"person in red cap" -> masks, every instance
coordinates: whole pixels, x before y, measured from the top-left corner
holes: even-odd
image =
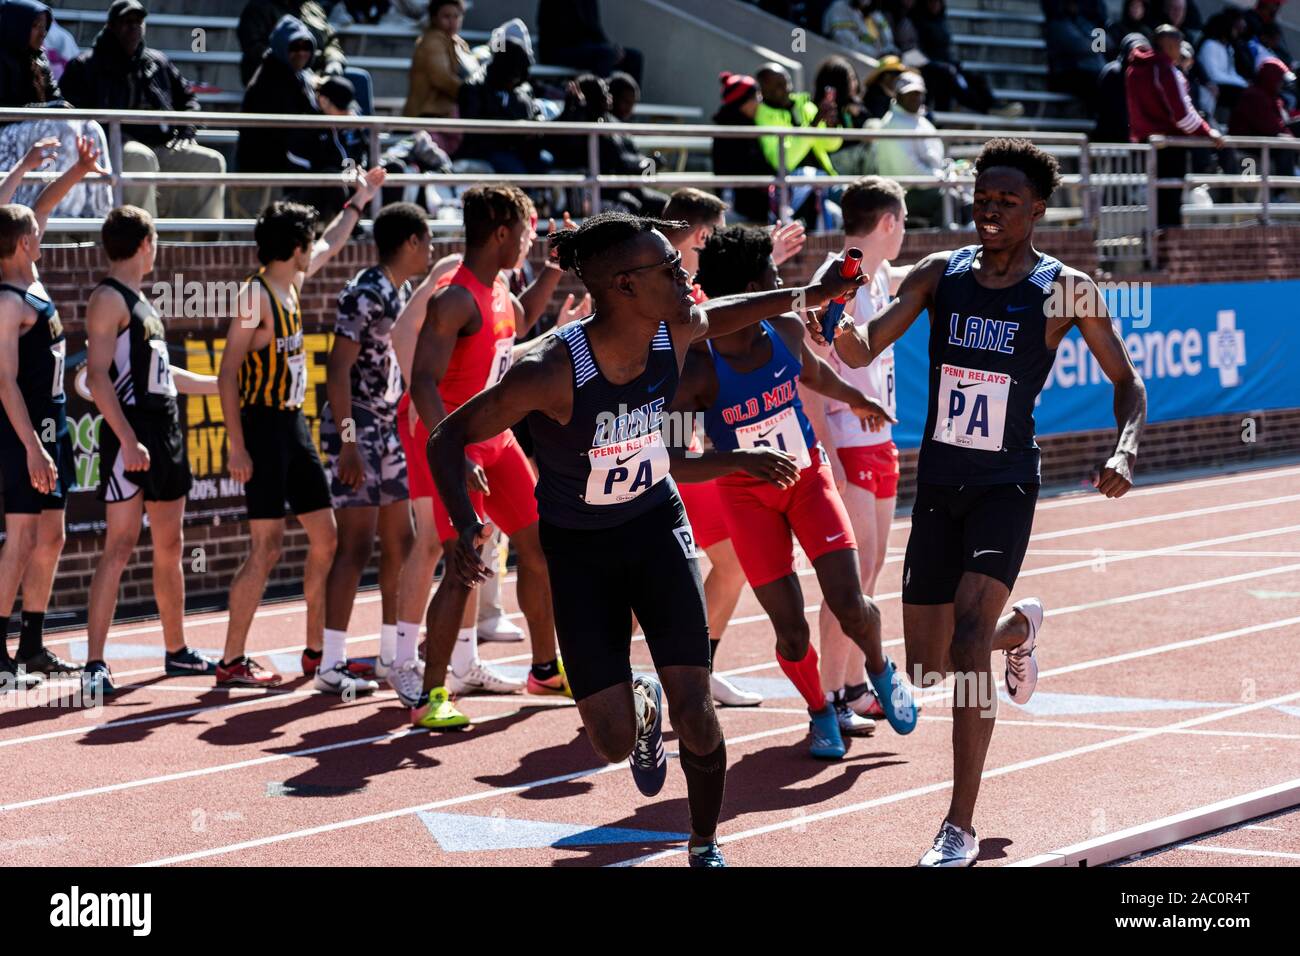
[[[757,82],[753,76],[724,72],[719,75],[721,87],[721,106],[713,117],[713,124],[727,126],[752,126],[760,99]],[[757,138],[720,137],[714,139],[712,153],[714,173],[720,176],[749,175],[771,176],[771,171],[760,149]],[[770,207],[767,190],[759,188],[735,189],[731,201],[732,208],[738,216],[746,220],[764,223],[768,221]]]

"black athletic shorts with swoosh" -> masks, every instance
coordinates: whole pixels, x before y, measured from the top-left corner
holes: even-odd
[[[1039,485],[1034,483],[951,486],[919,483],[904,565],[902,599],[904,604],[929,605],[952,603],[962,574],[974,571],[999,580],[1012,590],[1018,576],[1030,538]]]

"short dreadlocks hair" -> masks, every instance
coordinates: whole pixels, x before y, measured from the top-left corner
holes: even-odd
[[[665,234],[687,228],[687,223],[640,217],[620,212],[607,212],[588,218],[575,230],[561,230],[552,235],[551,244],[557,255],[561,268],[572,271],[585,280],[593,271],[592,267],[602,265],[606,262],[615,263],[626,243],[642,234],[657,230]]]
[[[477,247],[483,245],[499,227],[512,225],[519,220],[528,224],[531,214],[531,202],[522,190],[510,184],[478,184],[467,190],[462,197],[463,216],[467,247]]]
[[[993,167],[1006,167],[1016,169],[1025,175],[1037,198],[1047,201],[1061,181],[1059,164],[1056,158],[1037,147],[1026,138],[995,138],[987,141],[975,162],[976,176]]]
[[[761,277],[771,257],[773,245],[770,233],[761,227],[735,226],[716,231],[699,253],[699,268],[695,279],[707,296],[715,298],[744,292],[749,283]]]

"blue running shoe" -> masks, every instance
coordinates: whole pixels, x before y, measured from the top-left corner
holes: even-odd
[[[891,728],[901,735],[909,734],[915,729],[919,716],[919,707],[914,701],[910,687],[902,678],[891,659],[886,657],[884,670],[879,674],[867,674]]]
[[[107,665],[101,661],[95,661],[87,664],[80,674],[81,680],[83,701],[86,706],[96,706],[106,697],[115,694],[117,689],[113,683],[111,673]]]
[[[687,848],[689,867],[712,868],[726,867],[718,842],[714,841],[706,845]]]
[[[843,742],[838,717],[833,706],[828,704],[817,712],[810,712],[810,723],[811,739],[810,752],[814,758],[828,760],[840,760],[846,755],[846,748]]]
[[[216,674],[217,660],[199,654],[188,647],[184,647],[178,652],[166,651],[165,660],[165,672],[167,676],[183,676],[197,674]]]
[[[653,796],[660,792],[666,780],[667,765],[662,733],[662,688],[655,679],[638,675],[633,682],[634,706],[637,695],[642,697],[642,706],[637,708],[638,727],[636,740],[629,761],[634,780],[640,792],[646,796]]]

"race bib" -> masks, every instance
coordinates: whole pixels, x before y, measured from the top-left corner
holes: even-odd
[[[589,453],[590,470],[584,500],[590,505],[613,505],[633,500],[663,480],[669,473],[669,456],[660,431],[656,430],[646,435],[591,449]]]
[[[400,399],[403,389],[402,375],[400,366],[394,353],[390,351],[387,357],[388,361],[388,374],[386,387],[383,396],[383,400],[388,403],[395,403]]]
[[[933,440],[960,447],[990,451],[1002,450],[1007,403],[1011,381],[1011,375],[943,364],[938,392],[936,422]]]
[[[148,390],[151,394],[175,397],[177,392],[171,373],[168,351],[165,341],[152,338],[148,343],[151,349]]]
[[[492,367],[486,380],[485,388],[491,387],[499,382],[511,365],[512,351],[514,340],[508,337],[496,340]]]
[[[755,423],[737,427],[736,434],[739,447],[748,449],[770,447],[787,453],[794,457],[797,467],[801,470],[811,466],[811,457],[797,416],[793,407],[787,407],[777,414]]]
[[[288,356],[287,362],[290,375],[289,392],[286,402],[286,407],[301,407],[305,400],[307,380],[306,369],[306,356],[302,353]]]
[[[60,342],[50,348],[54,360],[51,398],[56,399],[64,399],[65,350],[66,346],[64,342]]]

